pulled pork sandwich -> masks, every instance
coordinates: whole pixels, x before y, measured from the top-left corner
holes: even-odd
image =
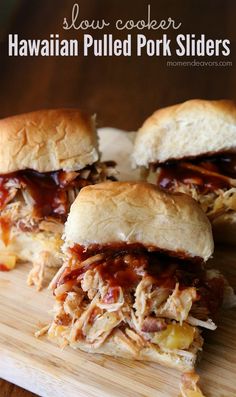
[[[68,345],[92,353],[98,353],[140,360],[152,361],[183,370],[191,370],[196,362],[197,354],[202,349],[203,339],[200,332],[202,328],[213,330],[217,327],[212,320],[222,302],[227,282],[217,271],[204,269],[204,263],[213,253],[213,241],[210,223],[198,204],[191,197],[184,194],[171,194],[160,190],[155,186],[147,183],[123,182],[108,182],[83,188],[72,205],[65,227],[64,242],[65,262],[51,283],[56,301],[54,319],[48,329],[49,338],[56,341],[62,346]]]
[[[142,168],[144,177],[166,190],[174,192],[183,192],[190,195],[199,202],[211,221],[216,239],[227,242],[236,243],[236,104],[226,100],[213,101],[199,100],[191,100],[184,103],[158,110],[149,118],[145,122],[137,134],[133,155],[133,164]]]
[[[95,119],[82,113],[76,109],[59,109],[55,110],[44,110],[16,116],[0,120],[0,233],[0,270],[8,270],[14,266],[17,260],[30,261],[34,263],[28,279],[28,284],[35,284],[40,288],[42,283],[45,267],[59,267],[61,263],[60,247],[63,228],[70,206],[81,188],[88,185],[103,181],[112,174],[111,168],[112,164],[99,163]]]

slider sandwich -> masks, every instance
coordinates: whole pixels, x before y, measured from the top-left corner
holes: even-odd
[[[236,104],[226,100],[213,101],[201,100],[191,100],[184,103],[158,110],[152,116],[147,119],[137,134],[133,155],[133,161],[134,165],[142,168],[145,177],[162,188],[172,192],[183,192],[190,195],[198,201],[211,221],[216,239],[236,244]]]
[[[95,119],[86,115],[75,109],[59,109],[55,110],[44,110],[16,116],[0,120],[0,256],[1,270],[8,270],[14,266],[17,260],[33,262],[33,267],[28,279],[28,284],[35,284],[40,288],[42,283],[45,267],[59,267],[61,263],[60,247],[61,243],[61,234],[71,204],[82,187],[106,180],[112,175],[111,164],[100,163],[96,137]]]
[[[224,291],[232,292],[224,278],[216,270],[205,270],[204,263],[213,253],[213,241],[210,223],[198,204],[189,196],[180,193],[176,194],[167,193],[148,183],[120,182],[108,182],[83,188],[72,205],[65,227],[64,242],[65,262],[51,283],[56,302],[54,319],[48,330],[49,338],[57,342],[62,346],[68,345],[92,353],[99,353],[133,359],[151,361],[183,370],[190,370],[194,367],[198,353],[202,349],[203,341],[201,329],[215,330],[216,326],[213,320],[224,298]]]

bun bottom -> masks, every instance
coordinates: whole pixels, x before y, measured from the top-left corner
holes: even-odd
[[[62,241],[59,236],[59,235],[48,232],[20,232],[17,230],[11,229],[11,238],[8,245],[5,245],[3,241],[0,238],[0,255],[11,255],[15,256],[17,261],[34,262],[42,252],[49,251],[57,258],[56,263],[60,258],[60,249]],[[59,268],[59,265],[54,266]]]
[[[10,240],[9,244],[5,245],[3,241],[0,238],[0,254],[7,255],[7,254],[16,256],[16,261],[33,262],[42,251],[50,251],[57,256],[58,254],[58,249],[60,249],[60,240],[57,236],[53,236],[52,233],[39,232],[37,233],[24,232],[18,233],[12,230],[13,232],[13,236]]]
[[[102,345],[98,347],[96,346],[81,342],[71,343],[70,346],[75,349],[79,349],[86,352],[94,354],[95,353],[103,354],[115,357],[119,357],[127,359],[142,361],[154,362],[167,367],[174,368],[181,371],[189,371],[194,369],[195,364],[197,360],[197,352],[190,352],[192,353],[186,351],[186,355],[179,354],[174,352],[167,352],[163,351],[159,348],[150,343],[151,344],[141,347],[137,347],[136,349],[132,349],[129,344],[124,343],[123,333],[118,329],[114,333],[108,337]]]
[[[17,262],[29,262],[33,265],[31,270],[28,275],[27,282],[28,285],[35,285],[39,291],[44,285],[49,283],[55,272],[62,264],[62,258],[60,252],[60,248],[62,243],[59,234],[54,234],[50,232],[20,232],[11,228],[11,238],[9,244],[6,246],[0,238],[0,261],[9,271],[13,268]],[[48,271],[50,267],[52,270]]]
[[[236,245],[236,212],[230,212],[222,215],[216,218],[212,223],[213,231],[214,238],[216,242],[227,243],[227,244]]]

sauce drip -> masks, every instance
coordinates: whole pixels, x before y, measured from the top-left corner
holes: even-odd
[[[1,237],[2,240],[6,247],[9,243],[10,239],[10,228],[11,224],[9,219],[6,217],[2,217],[4,216],[0,217],[0,221]]]

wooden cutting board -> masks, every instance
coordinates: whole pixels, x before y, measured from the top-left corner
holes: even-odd
[[[45,338],[37,339],[33,336],[40,323],[47,323],[51,317],[48,312],[52,308],[53,298],[47,289],[38,293],[33,289],[25,285],[26,276],[29,265],[19,265],[16,269],[10,272],[0,272],[0,377],[38,394],[47,397],[68,397],[75,396],[88,397],[92,396],[101,397],[150,397],[177,396],[180,373],[155,364],[135,362],[97,355],[92,355],[67,348],[62,351]],[[199,368],[203,390],[208,397],[236,397],[236,309],[229,311],[221,316],[218,329],[214,332],[209,331],[204,335],[207,341]],[[233,250],[222,249],[217,252],[215,261],[228,277],[232,285],[236,288],[236,255]]]

